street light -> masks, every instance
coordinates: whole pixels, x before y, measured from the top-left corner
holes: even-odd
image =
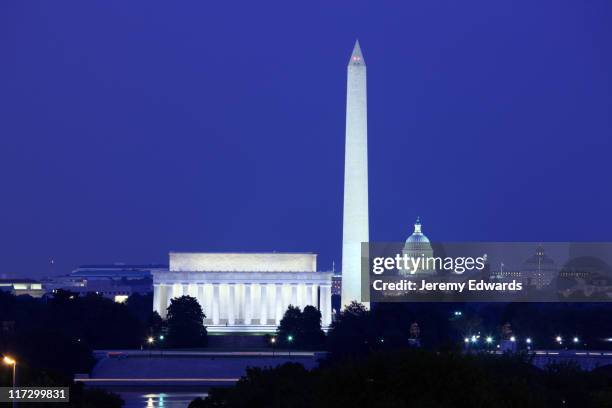
[[[293,341],[293,337],[292,335],[288,335],[287,338],[288,343],[291,343]],[[289,357],[291,357],[291,349],[289,346]]]
[[[561,344],[563,339],[562,338],[561,336],[556,336],[555,340],[556,340],[557,343]]]
[[[489,344],[491,344],[493,342],[493,338],[490,336],[489,335],[486,339],[486,343]]]
[[[274,358],[275,352],[275,346],[277,341],[276,337],[271,337],[270,339],[270,343],[272,347],[272,354]]]
[[[147,341],[149,344],[153,344],[154,343],[154,339],[153,337],[149,337],[148,336]]]
[[[4,363],[8,365],[12,365],[13,370],[12,371],[12,384],[13,392],[15,391],[16,385],[16,367],[17,363],[15,359],[8,356],[4,356],[3,361]],[[13,400],[13,407],[16,407],[16,402],[17,401]]]
[[[578,337],[574,337],[573,340],[574,343],[579,343],[579,338]]]
[[[527,344],[531,344],[532,342],[531,338],[526,338],[526,340],[525,340]]]
[[[516,337],[515,336],[511,336],[510,339],[511,342],[515,342],[516,341]]]

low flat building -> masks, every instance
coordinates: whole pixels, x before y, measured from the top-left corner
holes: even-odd
[[[41,282],[35,280],[29,279],[21,279],[15,278],[13,279],[0,279],[0,290],[9,292],[17,296],[22,295],[28,295],[36,298],[41,297],[46,293],[42,286]]]
[[[160,264],[136,264],[114,263],[112,264],[98,264],[82,265],[73,270],[70,276],[73,278],[80,278],[88,281],[97,280],[129,280],[152,279],[152,271],[159,270],[167,270],[169,266]]]
[[[151,288],[150,281],[148,285],[131,285],[109,280],[95,280],[87,282],[85,286],[66,288],[68,290],[82,296],[90,293],[94,293],[119,303],[123,303],[133,294],[137,293],[142,295],[151,294]]]

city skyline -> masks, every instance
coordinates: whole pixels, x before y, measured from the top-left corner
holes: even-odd
[[[333,6],[299,16],[277,20],[263,8],[241,15],[230,28],[216,23],[213,16],[231,13],[225,7],[167,10],[151,5],[144,16],[135,5],[82,5],[74,10],[39,3],[40,13],[32,13],[33,5],[12,4],[0,20],[14,35],[0,38],[0,49],[7,63],[0,67],[0,169],[3,191],[0,243],[4,255],[0,275],[37,277],[67,273],[81,263],[163,263],[171,250],[218,251],[285,251],[318,253],[322,271],[340,264],[342,233],[342,193],[346,62],[358,37],[368,60],[370,192],[370,238],[375,241],[403,241],[410,233],[419,214],[434,240],[610,241],[612,224],[607,212],[612,197],[606,187],[612,125],[608,118],[612,100],[608,75],[612,62],[606,47],[611,29],[603,23],[610,7],[602,2],[587,10],[578,5],[556,5],[546,24],[537,18],[554,4],[517,4],[517,10],[478,1],[457,11],[435,4],[407,6],[390,15],[358,3],[355,7]]]

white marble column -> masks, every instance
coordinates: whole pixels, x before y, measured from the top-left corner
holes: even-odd
[[[304,294],[304,307],[308,305],[312,305],[312,297],[313,285],[311,284],[307,284],[305,285]],[[317,306],[315,305],[314,305],[315,307]]]
[[[166,287],[166,309],[170,306],[171,302],[171,301],[174,297],[174,286],[171,284],[165,285]],[[167,314],[167,310],[164,310],[162,316],[164,318],[166,318]]]
[[[161,304],[161,300],[160,285],[158,284],[154,284],[153,287],[153,299],[154,311],[157,311],[160,316],[162,311]]]
[[[263,283],[259,285],[258,284],[260,297],[259,295],[260,302],[259,307],[260,313],[259,317],[260,325],[264,325],[267,324],[268,312],[267,314],[269,300],[268,295],[268,284]]]
[[[204,284],[200,283],[201,284],[197,284],[197,297],[196,297],[198,302],[201,307],[204,314],[208,316],[210,312],[207,310],[205,310],[205,304],[204,299],[205,301],[204,292]]]
[[[320,310],[320,306],[318,300],[318,286],[315,284],[311,284],[311,293],[310,304],[316,308]]]
[[[167,307],[167,294],[168,286],[163,284],[159,284],[159,308],[158,312],[162,317],[162,313],[165,315]]]
[[[298,302],[302,310],[309,304],[310,300],[308,289],[309,291],[309,289],[307,284],[299,284],[298,287]]]
[[[187,283],[186,283],[182,285],[182,295],[184,296],[188,296],[190,295],[189,288],[190,285]]]
[[[183,294],[183,285],[179,283],[174,283],[173,286],[173,298],[181,297]]]
[[[189,285],[188,283],[188,295],[198,300],[198,284],[194,283],[190,283]]]
[[[220,307],[219,309],[220,295],[220,286],[218,283],[214,283],[213,286],[212,312],[212,317],[213,325],[218,325],[219,323]]]
[[[298,293],[297,295],[298,289],[298,285],[294,283],[293,282],[290,286],[291,291],[290,304],[294,306],[294,307],[299,306],[298,301]]]
[[[250,325],[251,323],[252,312],[251,291],[252,284],[248,283],[244,285],[244,298],[243,307],[244,325]]]
[[[204,303],[205,313],[207,317],[211,321],[212,321],[213,299],[213,285],[207,283],[207,284],[202,285],[204,286]]]
[[[283,285],[279,283],[275,284],[275,324],[278,326],[283,316],[284,311],[283,308],[282,291]]]
[[[234,325],[235,323],[235,313],[236,285],[233,283],[229,283],[231,284],[228,284],[229,293],[227,305],[228,307],[228,325]]]
[[[322,326],[329,326],[331,323],[331,313],[332,315],[331,306],[331,285],[321,285],[321,306],[322,322]]]
[[[253,321],[258,320],[261,312],[259,303],[260,299],[258,295],[258,288],[262,285],[252,283],[250,286],[250,292],[249,290],[250,298],[250,315],[251,323],[249,324],[254,324]]]

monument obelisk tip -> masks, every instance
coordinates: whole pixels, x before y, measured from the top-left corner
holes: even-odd
[[[358,40],[356,40],[351,56],[349,63],[350,66],[350,64],[357,65],[365,65],[365,61],[361,50],[360,45]]]

